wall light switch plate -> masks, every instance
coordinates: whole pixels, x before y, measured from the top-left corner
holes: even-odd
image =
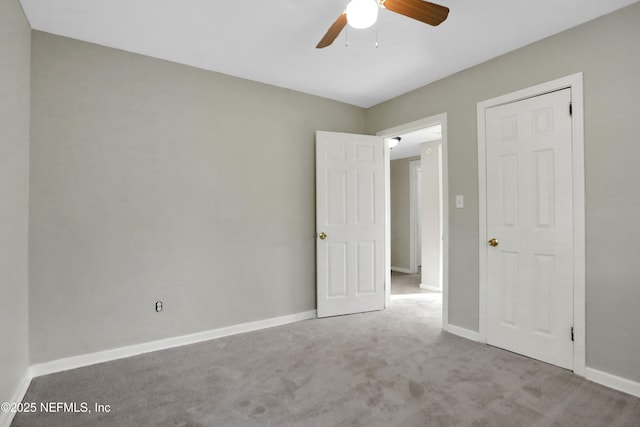
[[[464,206],[464,196],[462,195],[456,195],[456,208],[463,208]]]

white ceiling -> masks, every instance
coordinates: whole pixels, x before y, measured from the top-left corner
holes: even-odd
[[[377,26],[368,30],[349,30],[349,48],[345,47],[344,31],[331,47],[320,50],[314,47],[330,25],[343,12],[347,0],[20,0],[28,19],[34,29],[266,83],[324,97],[363,107],[369,107],[484,61],[638,1],[630,0],[435,0],[451,9],[448,19],[438,27],[433,27],[382,9]],[[376,27],[380,47],[375,49]]]

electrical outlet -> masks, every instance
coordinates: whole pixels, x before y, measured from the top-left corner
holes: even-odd
[[[162,301],[157,301],[155,304],[155,311],[157,312],[161,312],[163,309],[163,305]]]

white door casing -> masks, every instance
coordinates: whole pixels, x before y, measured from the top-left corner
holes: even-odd
[[[488,246],[486,262],[487,343],[565,368],[573,369],[573,238],[572,131],[570,111],[571,90],[569,88],[487,109],[485,118],[486,148],[486,240],[497,239],[496,246]]]
[[[383,309],[385,304],[384,274],[385,256],[385,217],[383,141],[381,137],[318,131],[316,135],[316,201],[317,261],[317,315],[321,317],[349,314]]]

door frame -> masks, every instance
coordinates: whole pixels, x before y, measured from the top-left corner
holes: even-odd
[[[479,193],[478,203],[479,215],[479,335],[482,342],[487,342],[486,312],[487,308],[487,230],[486,199],[487,195],[486,182],[486,146],[485,117],[486,109],[496,106],[515,102],[566,88],[571,89],[572,119],[573,211],[573,307],[574,342],[573,357],[573,372],[585,377],[586,361],[586,281],[585,229],[585,188],[583,76],[581,72],[477,103],[478,150],[478,171]]]
[[[442,191],[443,195],[442,210],[443,221],[442,225],[443,233],[442,258],[443,279],[442,288],[442,324],[444,329],[448,329],[448,294],[449,260],[448,252],[449,246],[449,222],[448,193],[448,165],[447,140],[448,136],[447,125],[447,113],[442,113],[379,131],[375,134],[386,139],[397,135],[440,124],[442,128],[441,140],[442,144]],[[386,143],[384,152],[385,176],[385,213],[386,217],[385,226],[385,308],[390,304],[391,278],[391,265],[390,256],[391,252],[390,225],[390,149]]]

